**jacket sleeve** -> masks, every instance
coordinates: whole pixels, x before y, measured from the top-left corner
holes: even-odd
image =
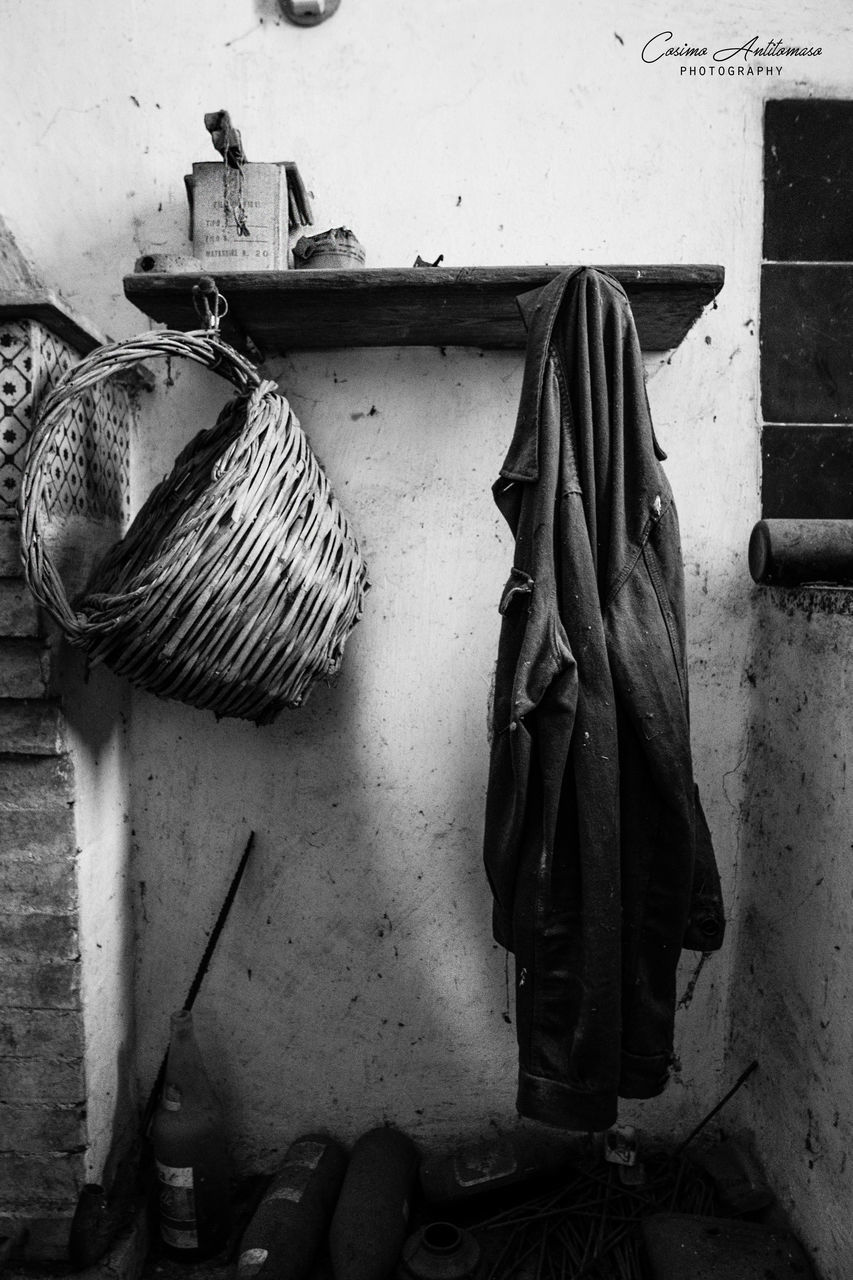
[[[714,853],[710,831],[706,820],[697,786],[694,791],[695,801],[696,835],[694,874],[688,922],[683,941],[683,947],[690,950],[707,951],[719,950],[722,946],[725,932],[725,918],[719,874]]]
[[[567,747],[577,702],[577,668],[550,592],[541,588],[528,573],[514,567],[501,598],[500,611],[502,616],[491,721],[491,748],[484,832],[484,863],[494,898],[493,927],[496,941],[512,950],[512,917],[516,877],[526,840],[540,841],[543,833],[538,833],[534,798],[535,776],[533,721],[557,717],[562,724]]]

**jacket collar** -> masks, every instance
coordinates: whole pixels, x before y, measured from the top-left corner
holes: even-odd
[[[583,268],[577,268],[560,275],[543,287],[520,295],[516,300],[528,334],[523,383],[514,436],[500,474],[506,479],[533,482],[538,478],[539,470],[538,459],[539,411],[551,337],[569,283]]]
[[[554,328],[570,284],[584,274],[603,277],[623,295],[623,287],[613,276],[590,267],[582,266],[564,271],[546,285],[518,296],[516,302],[528,333],[524,376],[515,432],[500,474],[507,480],[534,481],[538,478],[538,424],[544,377]]]
[[[514,435],[500,473],[504,481],[535,482],[539,475],[538,455],[540,408],[545,372],[554,329],[569,286],[574,280],[585,274],[601,277],[626,297],[622,284],[608,273],[586,266],[566,270],[544,286],[517,296],[516,301],[528,334],[522,388]],[[666,454],[660,447],[652,429],[654,453],[659,460],[666,460]]]

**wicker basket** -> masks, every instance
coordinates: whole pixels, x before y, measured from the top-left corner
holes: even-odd
[[[294,414],[273,383],[261,380],[255,368],[212,332],[161,331],[99,348],[68,372],[41,404],[22,481],[21,505],[24,570],[30,589],[75,645],[144,689],[217,713],[262,723],[272,720],[282,708],[300,706],[314,680],[330,680],[339,669],[346,637],[360,617],[368,579],[358,544]],[[171,474],[152,491],[126,534],[101,561],[82,596],[70,604],[45,542],[55,485],[50,474],[57,438],[81,390],[153,356],[188,357],[227,378],[239,392],[223,409],[214,427],[200,432],[180,454]]]

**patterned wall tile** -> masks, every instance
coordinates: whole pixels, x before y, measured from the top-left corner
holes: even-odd
[[[47,495],[53,512],[63,515],[76,514],[125,522],[129,509],[129,423],[132,407],[126,387],[112,378],[78,396],[73,411],[56,435],[52,468],[55,489]],[[40,399],[79,358],[73,348],[38,322],[25,319],[0,321],[0,514],[14,514],[19,497],[21,477],[35,413]]]

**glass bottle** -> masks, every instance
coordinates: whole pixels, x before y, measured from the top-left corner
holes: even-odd
[[[157,1176],[160,1238],[168,1254],[181,1260],[194,1261],[217,1254],[226,1245],[231,1224],[230,1199],[230,1163],[221,1107],[209,1081],[195,1036],[191,1012],[182,1009],[171,1016],[171,1034],[163,1090],[152,1126],[152,1138]]]

